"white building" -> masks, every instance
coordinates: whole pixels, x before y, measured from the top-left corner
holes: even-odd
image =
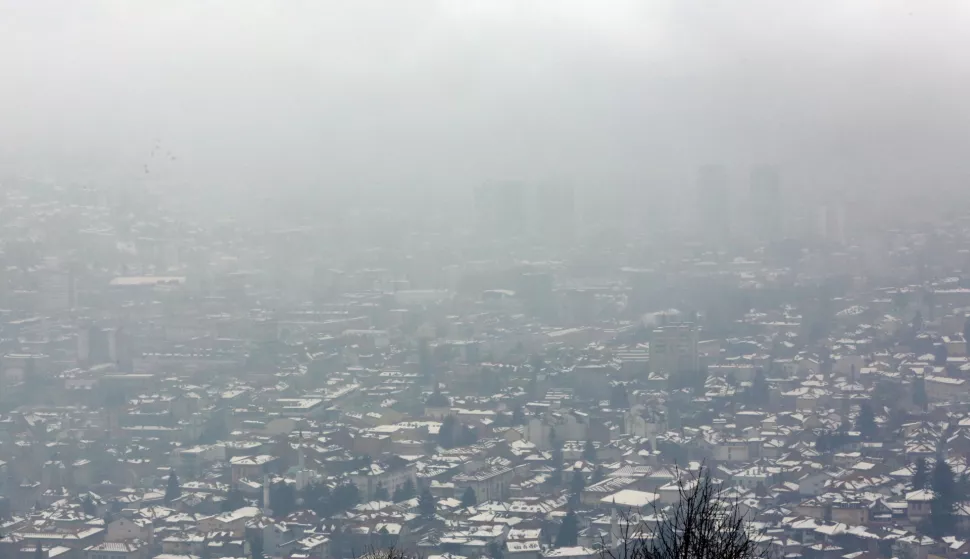
[[[660,327],[654,330],[649,347],[651,371],[657,373],[665,372],[672,374],[697,371],[700,367],[700,362],[698,348],[698,330],[694,324],[685,322]]]

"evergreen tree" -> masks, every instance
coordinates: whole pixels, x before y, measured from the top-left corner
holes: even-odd
[[[911,343],[911,351],[919,356],[922,356],[928,354],[935,355],[935,348],[933,340],[929,334],[923,333],[916,336]]]
[[[919,407],[925,411],[928,406],[928,400],[925,388],[925,381],[922,375],[918,375],[913,382],[913,395],[912,393],[913,404]]]
[[[402,500],[412,499],[416,494],[416,490],[415,485],[412,479],[408,478],[404,484],[399,488],[402,490],[404,499]]]
[[[477,496],[474,490],[468,486],[462,495],[461,502],[461,506],[464,508],[473,507],[477,505]]]
[[[930,533],[939,538],[948,535],[953,535],[956,523],[954,513],[957,502],[957,494],[954,474],[951,467],[939,456],[932,472],[930,482],[934,496],[931,502],[929,523]]]
[[[891,407],[889,410],[888,427],[891,431],[895,432],[901,428],[905,424],[909,417],[908,413],[900,407]]]
[[[610,407],[616,409],[624,409],[629,408],[629,400],[626,384],[617,383],[611,388],[610,399]]]
[[[562,467],[560,466],[558,467],[554,467],[553,471],[549,473],[548,481],[552,486],[557,487],[561,485],[563,477]]]
[[[488,549],[488,556],[492,559],[504,559],[504,553],[502,549],[502,545],[494,541],[489,544]]]
[[[388,530],[386,524],[378,531],[379,549],[389,549],[393,547],[393,539],[390,534]]]
[[[242,493],[236,488],[231,488],[227,494],[226,499],[222,502],[221,507],[222,512],[227,512],[236,510],[244,506],[245,500]]]
[[[205,535],[202,543],[202,547],[200,557],[200,559],[211,559],[211,552],[208,543],[208,539],[207,535]]]
[[[95,504],[90,496],[85,496],[81,501],[82,510],[86,515],[91,516],[97,516],[97,508]]]
[[[251,538],[250,541],[251,559],[265,559],[264,551],[263,546],[263,540],[261,534],[257,534],[257,535]]]
[[[40,383],[40,379],[37,373],[36,366],[36,359],[32,357],[25,361],[25,368],[23,374],[23,379],[25,384],[31,387],[36,387]]]
[[[321,518],[329,516],[329,509],[331,496],[329,487],[322,483],[311,483],[303,489],[302,496],[304,505],[308,510],[312,510]]]
[[[374,496],[374,500],[379,501],[388,501],[390,497],[388,491],[380,481],[375,490]]]
[[[445,408],[450,406],[450,400],[445,396],[441,393],[439,387],[436,386],[433,392],[427,399],[425,403],[427,407]]]
[[[562,484],[562,477],[563,457],[562,448],[557,447],[552,450],[552,465],[553,471],[550,476],[549,481],[553,486],[558,486]]]
[[[330,557],[337,559],[339,559],[345,556],[345,549],[347,546],[348,540],[348,536],[344,528],[342,526],[335,529],[331,534],[330,551]]]
[[[503,382],[501,374],[499,370],[493,367],[484,367],[480,370],[478,391],[482,396],[490,396],[500,392],[503,387]]]
[[[955,501],[962,503],[967,500],[970,495],[970,472],[964,472],[956,477],[955,486]]]
[[[331,511],[338,513],[351,509],[359,503],[359,490],[354,483],[340,485],[333,490],[331,494]]]
[[[598,483],[604,479],[604,473],[602,467],[599,465],[597,465],[594,470],[591,476],[591,484]]]
[[[693,389],[695,393],[703,393],[705,385],[709,375],[707,365],[702,365],[698,370],[692,371],[689,377],[689,381],[688,388]]]
[[[164,501],[167,506],[170,503],[181,496],[181,490],[178,478],[173,468],[170,472],[164,497]]]
[[[435,515],[437,506],[437,503],[435,498],[429,489],[424,489],[419,498],[418,508],[422,517],[429,518]]]
[[[545,367],[545,362],[543,358],[538,354],[533,354],[530,359],[530,364],[533,374],[534,375],[542,371]]]
[[[770,389],[763,370],[760,367],[756,372],[751,385],[748,391],[749,397],[749,403],[759,407],[767,404],[770,396]]]
[[[254,343],[251,348],[250,353],[247,359],[247,368],[254,370],[266,370],[275,367],[280,358],[280,348],[282,342],[275,340]]]
[[[548,437],[551,448],[555,449],[559,447],[559,442],[557,433],[555,427],[551,427]]]
[[[36,544],[34,552],[34,559],[45,559],[46,556],[39,540]]]
[[[851,424],[849,419],[848,414],[843,414],[841,420],[838,431],[838,435],[843,440],[847,437],[847,433],[851,430]]]
[[[474,444],[478,442],[478,437],[477,433],[474,428],[467,426],[462,426],[460,440],[459,439],[460,446],[469,446]]]
[[[582,456],[583,460],[590,462],[595,462],[597,459],[597,450],[592,440],[587,440],[585,444],[583,449]]]
[[[555,547],[572,547],[577,546],[579,529],[578,520],[574,511],[570,509],[564,518],[557,534],[555,541]]]
[[[533,355],[530,362],[530,375],[526,390],[530,399],[535,400],[539,398],[538,377],[539,372],[545,368],[545,362],[539,355]]]
[[[578,506],[581,501],[581,497],[586,485],[585,481],[585,477],[582,471],[575,471],[571,479],[570,486],[570,500],[573,504]]]
[[[352,482],[341,487],[345,489],[341,497],[346,506],[345,510],[352,508],[360,503],[360,493],[357,485]]]
[[[425,381],[429,381],[433,380],[434,374],[434,366],[432,353],[427,339],[422,338],[419,343],[418,352],[418,362],[419,372],[421,376]]]
[[[828,451],[831,445],[831,442],[827,433],[824,432],[819,434],[815,442],[815,450],[820,453],[824,453]]]
[[[681,420],[679,404],[672,401],[667,403],[665,418],[667,427],[666,429],[678,431],[682,428],[682,420]]]
[[[233,490],[230,490],[225,499],[220,502],[220,512],[230,512],[234,510],[232,507],[230,499]]]
[[[443,420],[438,432],[437,439],[438,445],[446,449],[450,449],[455,447],[456,432],[459,426],[454,415],[448,415]]]
[[[914,472],[912,480],[913,489],[916,490],[925,489],[929,483],[929,473],[926,458],[919,457],[916,461],[914,468]]]
[[[283,481],[275,484],[270,487],[270,494],[271,506],[274,516],[281,517],[287,516],[296,509],[296,494],[295,485]]]
[[[963,331],[966,348],[965,348],[967,353],[970,354],[970,316],[965,321],[963,328]]]
[[[948,351],[946,345],[943,343],[939,343],[934,345],[934,349],[933,353],[934,357],[934,365],[940,367],[945,367],[947,363],[948,357]]]
[[[526,418],[523,410],[521,406],[517,406],[513,411],[511,421],[514,426],[522,425],[526,423]]]
[[[856,422],[856,430],[860,432],[861,436],[866,439],[873,439],[878,433],[878,429],[872,407],[869,403],[863,403],[860,407],[860,412]]]

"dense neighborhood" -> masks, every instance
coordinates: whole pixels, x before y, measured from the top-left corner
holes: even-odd
[[[492,225],[509,233],[484,237],[474,229],[447,237],[431,226],[350,238],[341,247],[322,243],[338,226],[307,221],[254,228],[232,221],[197,222],[102,190],[61,189],[13,180],[4,184],[0,399],[0,557],[15,559],[344,559],[391,547],[440,559],[591,559],[615,547],[630,526],[654,524],[700,476],[718,480],[716,500],[738,508],[760,548],[776,557],[957,559],[970,551],[970,218],[901,222],[892,230],[856,230],[831,238],[832,227],[796,237],[753,239],[728,246],[683,231],[602,245],[593,229],[565,243],[553,225],[509,231],[508,215]],[[489,198],[481,220],[497,219]],[[382,220],[382,209],[358,219]]]

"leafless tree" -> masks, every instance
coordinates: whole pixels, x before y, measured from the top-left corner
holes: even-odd
[[[610,542],[603,542],[602,559],[768,559],[768,548],[759,544],[759,534],[750,530],[748,516],[744,514],[737,498],[722,498],[721,484],[710,477],[709,473],[703,466],[699,472],[678,477],[679,501],[667,508],[655,502],[649,512],[621,512],[622,527],[615,521]]]
[[[415,553],[406,551],[400,548],[394,547],[378,548],[373,546],[368,548],[366,552],[361,555],[353,554],[353,559],[424,559],[422,555]]]

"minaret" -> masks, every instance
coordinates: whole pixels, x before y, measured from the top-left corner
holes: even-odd
[[[305,488],[309,481],[310,472],[307,471],[305,465],[305,454],[303,445],[300,442],[298,450],[298,463],[297,470],[295,474],[296,480],[296,487],[297,491],[301,491]]]
[[[264,474],[263,485],[263,514],[266,516],[272,516],[272,511],[270,507],[270,488],[269,475]]]
[[[620,534],[618,524],[618,516],[615,503],[614,501],[610,516],[610,541],[612,549],[617,549],[620,544]]]

